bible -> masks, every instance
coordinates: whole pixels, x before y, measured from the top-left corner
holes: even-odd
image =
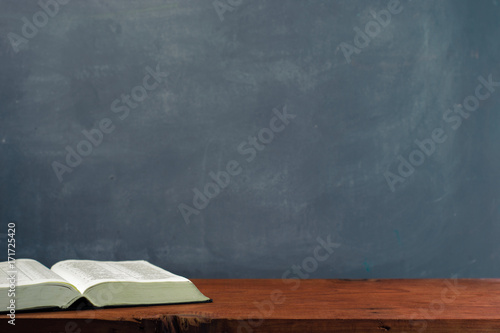
[[[185,278],[171,273],[144,260],[122,261],[64,260],[53,265],[50,269],[35,260],[29,259],[18,259],[14,261],[0,262],[0,312],[7,312],[11,309],[21,310],[51,308],[67,309],[78,300],[83,298],[96,307],[125,306],[181,303],[210,302],[211,299],[202,294],[192,282]]]

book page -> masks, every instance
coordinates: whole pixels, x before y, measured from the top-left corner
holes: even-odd
[[[40,263],[38,261],[30,259],[17,259],[14,263],[15,267],[11,268],[9,262],[0,262],[0,288],[8,287],[8,283],[9,276],[17,272],[16,281],[17,286],[35,284],[49,282],[53,282],[71,284],[63,278]]]
[[[123,262],[109,261],[75,260],[67,260],[55,264],[51,269],[59,275],[72,282],[78,289],[82,293],[90,287],[100,283],[107,282],[121,281],[132,282],[186,282],[190,280],[171,273],[147,262],[142,260],[134,261],[121,261]]]

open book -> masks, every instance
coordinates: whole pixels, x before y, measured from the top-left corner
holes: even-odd
[[[49,269],[37,261],[30,259],[16,259],[14,270],[10,266],[11,262],[0,262],[0,313],[9,311],[8,307],[14,299],[15,310],[34,309],[56,307],[67,308],[77,300],[84,297],[96,307],[111,306],[204,302],[211,300],[200,292],[192,282],[185,278],[171,273],[145,261],[113,261],[67,260],[58,262]],[[15,279],[15,289],[12,284],[13,271],[17,272]]]

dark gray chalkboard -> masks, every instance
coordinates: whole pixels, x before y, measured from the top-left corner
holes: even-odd
[[[110,260],[144,259],[190,278],[282,278],[363,278],[500,277],[500,85],[499,61],[500,1],[450,1],[190,0],[74,0],[0,1],[0,6],[0,182],[0,247],[7,257],[7,223],[16,221],[16,257],[32,257],[48,265],[67,258]]]

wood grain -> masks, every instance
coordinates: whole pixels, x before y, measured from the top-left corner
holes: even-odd
[[[184,332],[361,332],[365,333],[378,332],[482,332],[500,333],[500,279],[462,279],[458,280],[430,279],[336,280],[236,280],[205,280],[192,280],[203,293],[213,299],[213,303],[208,303],[66,311],[27,313],[17,313],[15,329],[3,319],[0,326],[0,332]]]

